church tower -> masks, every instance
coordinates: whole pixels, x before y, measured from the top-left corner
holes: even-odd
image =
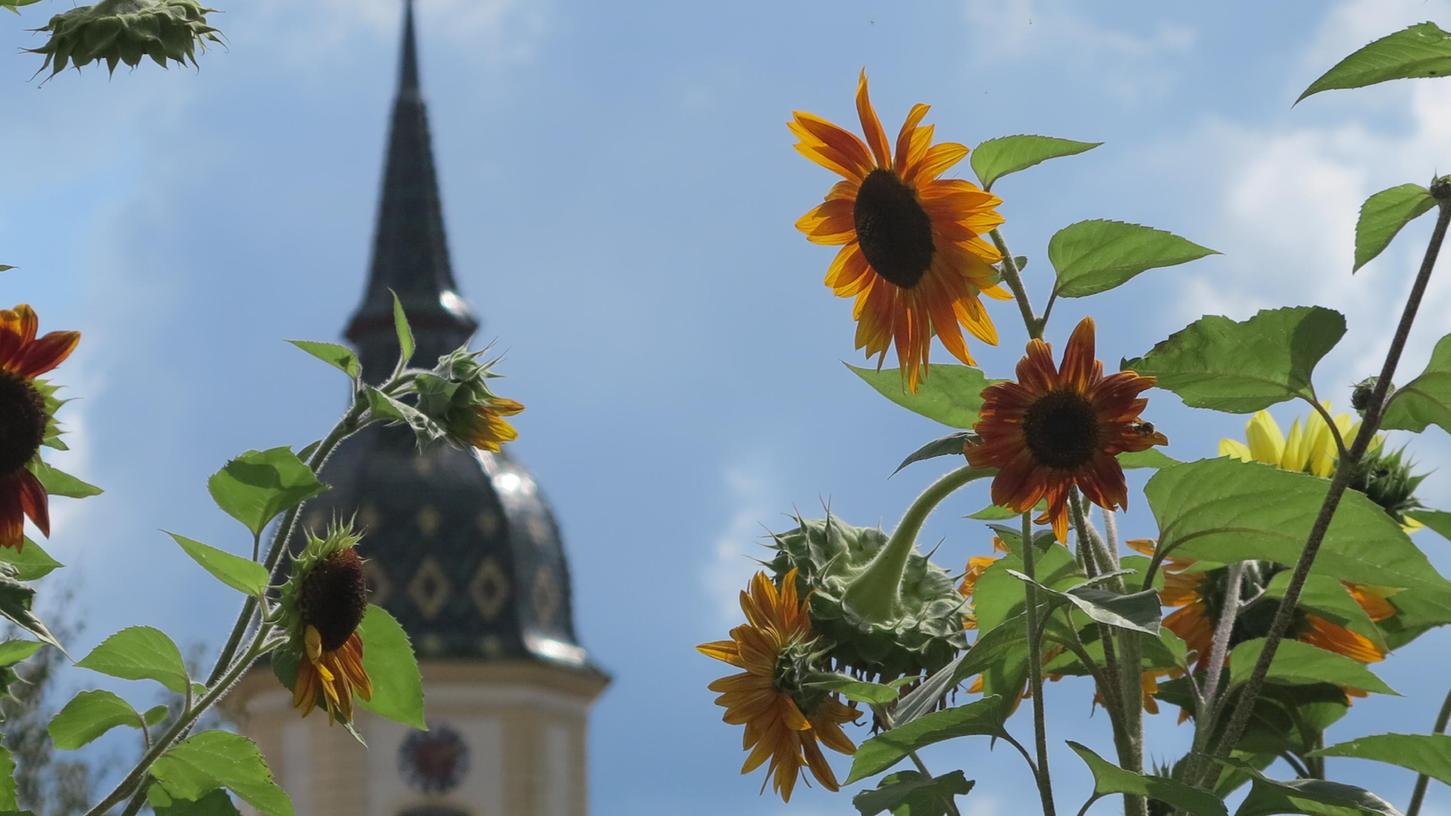
[[[299,814],[310,816],[584,816],[587,808],[586,743],[589,707],[609,682],[580,645],[574,629],[569,568],[553,514],[527,470],[506,456],[442,446],[420,455],[408,428],[371,428],[344,443],[321,474],[332,487],[304,511],[305,525],[320,530],[333,514],[355,515],[367,534],[359,550],[366,559],[372,600],[390,610],[412,637],[423,676],[429,732],[418,732],[360,711],[355,726],[370,746],[366,750],[322,715],[300,719],[286,691],[264,666],[251,671],[229,701],[244,733],[256,740]],[[401,59],[367,289],[346,330],[370,378],[390,370],[397,353],[389,289],[397,293],[411,321],[418,347],[415,360],[428,361],[465,343],[479,323],[457,291],[450,262],[425,105],[421,95],[412,1],[405,0]]]

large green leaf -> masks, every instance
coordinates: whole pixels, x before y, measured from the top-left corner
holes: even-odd
[[[1023,582],[1033,584],[1047,595],[1072,604],[1094,621],[1110,626],[1137,631],[1156,636],[1159,629],[1161,606],[1157,592],[1151,589],[1130,594],[1122,594],[1092,586],[1080,586],[1061,591],[1042,585],[1017,570],[1009,569],[1007,574]]]
[[[979,144],[971,153],[970,164],[985,190],[990,190],[995,181],[1002,177],[1028,168],[1053,158],[1075,155],[1100,146],[1101,142],[1083,142],[1059,138],[1034,135],[1015,135],[990,139]]]
[[[1416,184],[1405,184],[1375,193],[1365,201],[1361,208],[1355,231],[1355,255],[1353,271],[1357,270],[1380,254],[1406,224],[1433,208],[1437,204],[1427,188]]]
[[[1126,451],[1117,455],[1118,463],[1125,469],[1158,469],[1180,463],[1180,461],[1169,456],[1156,448],[1149,448],[1143,451]]]
[[[1407,430],[1420,432],[1432,423],[1451,433],[1451,334],[1439,339],[1424,372],[1391,394],[1384,411],[1381,426],[1385,430]]]
[[[912,752],[941,741],[967,736],[1002,736],[1004,712],[1001,697],[990,696],[966,705],[926,714],[912,721],[880,733],[864,742],[857,750],[846,785],[887,770]]]
[[[341,371],[351,378],[356,379],[361,376],[361,366],[357,356],[352,349],[335,343],[299,340],[289,340],[288,342],[305,352]]]
[[[376,605],[370,605],[358,630],[364,644],[364,667],[372,682],[373,692],[371,701],[358,701],[362,707],[376,714],[420,730],[427,730],[424,714],[424,697],[420,671],[409,639],[403,628],[388,612]]]
[[[877,788],[861,792],[852,798],[852,802],[862,816],[875,816],[887,811],[894,816],[945,816],[953,811],[948,809],[956,796],[969,794],[975,783],[967,779],[960,769],[937,777],[931,777],[916,771],[904,771],[886,776]]]
[[[150,627],[132,627],[122,630],[106,639],[75,665],[112,676],[130,680],[150,679],[159,682],[169,690],[178,694],[186,694],[190,680],[181,653],[174,643],[163,631]]]
[[[1451,513],[1437,510],[1417,510],[1407,514],[1412,518],[1426,527],[1447,539],[1451,539]]]
[[[1253,779],[1251,791],[1234,816],[1271,816],[1275,814],[1304,814],[1308,816],[1400,816],[1400,812],[1379,796],[1357,787],[1318,779],[1299,779],[1284,781],[1271,779],[1251,764],[1240,759],[1219,759],[1215,760]]]
[[[1312,83],[1297,99],[1297,103],[1310,95],[1328,90],[1357,88],[1397,79],[1442,77],[1451,74],[1451,35],[1429,22],[1423,22],[1374,41],[1349,55]]]
[[[263,451],[249,451],[234,459],[209,479],[208,486],[213,498],[222,509],[257,535],[278,515],[327,489],[289,447],[279,447]]]
[[[1108,220],[1088,220],[1065,227],[1049,239],[1048,256],[1057,273],[1056,293],[1065,297],[1083,297],[1114,288],[1150,269],[1178,265],[1217,253],[1169,232],[1134,224]]]
[[[900,692],[896,686],[859,680],[848,675],[837,673],[819,673],[807,676],[804,681],[805,686],[823,689],[837,693],[849,700],[872,705],[887,705],[897,701]]]
[[[1351,658],[1294,640],[1285,639],[1280,642],[1270,666],[1267,681],[1287,685],[1310,685],[1329,683],[1345,688],[1385,694],[1397,693],[1361,663]],[[1230,652],[1230,685],[1237,686],[1248,680],[1263,650],[1265,639],[1257,638],[1236,645]]]
[[[1160,548],[1176,556],[1225,563],[1242,560],[1271,560],[1287,565],[1296,564],[1327,491],[1328,481],[1310,475],[1288,472],[1259,463],[1217,457],[1161,469],[1147,483],[1144,491],[1159,527]],[[1353,582],[1384,587],[1446,589],[1448,584],[1392,518],[1363,494],[1347,490],[1326,533],[1314,565],[1314,573]]]
[[[0,744],[0,812],[10,813],[17,812],[19,807],[16,795],[16,782],[14,777],[16,766],[14,758],[10,750]],[[29,814],[30,810],[23,813]]]
[[[224,790],[215,790],[194,801],[171,797],[160,784],[152,784],[148,789],[148,800],[152,806],[156,816],[240,816],[240,813]]]
[[[27,464],[27,468],[37,477],[49,495],[61,496],[71,498],[85,498],[101,494],[102,489],[46,464],[37,457]]]
[[[1082,744],[1069,740],[1068,744],[1091,769],[1095,780],[1094,799],[1116,793],[1145,796],[1165,803],[1194,816],[1227,816],[1227,811],[1220,799],[1211,793],[1165,777],[1139,774],[1121,768],[1109,762]]]
[[[1414,735],[1388,733],[1358,738],[1317,750],[1311,755],[1358,758],[1391,764],[1434,778],[1445,784],[1451,784],[1451,735],[1440,734]]]
[[[0,561],[13,569],[15,578],[21,581],[34,581],[65,565],[55,559],[35,541],[26,536],[22,549],[0,548]]]
[[[919,384],[917,392],[911,393],[905,388],[899,369],[872,370],[847,364],[848,368],[883,396],[902,407],[954,428],[969,429],[977,420],[983,402],[982,391],[999,380],[988,379],[979,369],[953,364],[932,364],[928,366],[928,374]]]
[[[12,666],[27,659],[43,648],[43,644],[33,641],[11,639],[0,642],[0,667],[7,667]]]
[[[1143,357],[1125,361],[1122,367],[1157,377],[1159,387],[1177,394],[1187,405],[1236,413],[1250,413],[1295,397],[1313,398],[1311,376],[1315,366],[1345,333],[1345,320],[1338,312],[1320,307],[1294,307],[1261,311],[1246,321],[1236,322],[1222,316],[1205,316],[1158,344]]]
[[[34,635],[42,641],[64,650],[64,648],[31,608],[36,591],[30,586],[6,575],[0,573],[0,615]]]
[[[259,595],[267,588],[269,577],[264,566],[252,560],[240,557],[175,533],[168,533],[186,554],[223,583],[248,595]]]
[[[145,726],[142,716],[127,702],[112,692],[103,690],[92,690],[79,692],[51,720],[47,729],[56,747],[65,750],[76,750],[89,743],[113,728],[124,725],[141,729]]]
[[[171,797],[188,800],[201,800],[213,791],[223,787],[229,789],[266,816],[294,816],[293,807],[286,793],[276,783],[257,747],[252,741],[239,735],[220,731],[208,731],[196,735],[167,750],[152,766],[151,773]]]

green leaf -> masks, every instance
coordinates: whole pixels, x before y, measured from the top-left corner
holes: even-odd
[[[1438,734],[1414,735],[1388,733],[1358,738],[1314,751],[1311,756],[1331,756],[1357,758],[1392,764],[1435,779],[1445,784],[1451,784],[1451,735]]]
[[[222,509],[257,535],[278,515],[327,489],[317,478],[313,471],[287,447],[278,447],[263,451],[249,451],[234,459],[209,479],[208,486],[213,499]]]
[[[19,640],[12,639],[0,642],[0,667],[9,667],[28,659],[41,649],[44,644],[35,641]]]
[[[1169,778],[1140,774],[1125,770],[1109,762],[1084,745],[1070,740],[1067,745],[1089,766],[1095,780],[1095,798],[1117,793],[1143,796],[1163,802],[1194,816],[1227,816],[1225,805],[1213,794]]]
[[[1022,514],[1011,509],[993,505],[988,506],[965,517],[969,519],[985,521],[998,521],[1019,518]],[[1040,500],[1031,511],[1040,515],[1046,508],[1046,502]]]
[[[990,696],[973,703],[927,714],[912,721],[880,733],[861,744],[853,758],[852,768],[845,784],[850,784],[888,769],[912,752],[944,740],[973,735],[1000,736],[1004,734],[1002,697]]]
[[[1384,651],[1389,651],[1380,629],[1350,593],[1343,582],[1326,576],[1311,574],[1302,588],[1297,607],[1315,612],[1321,616],[1365,636]],[[1293,572],[1285,569],[1273,576],[1263,592],[1266,599],[1283,599]]]
[[[364,644],[364,667],[372,682],[373,694],[371,701],[358,701],[362,707],[380,716],[420,730],[427,730],[424,714],[424,698],[421,676],[409,638],[403,628],[387,611],[376,605],[370,605],[358,630]]]
[[[1299,779],[1288,781],[1273,780],[1249,763],[1238,759],[1215,758],[1218,762],[1252,777],[1253,784],[1249,794],[1236,812],[1235,816],[1271,816],[1275,814],[1305,814],[1309,816],[1401,816],[1398,810],[1378,796],[1358,787],[1316,779]]]
[[[150,679],[159,682],[169,690],[178,694],[186,694],[189,679],[181,653],[171,639],[164,633],[152,627],[131,627],[122,630],[106,639],[76,665],[80,667],[123,679],[134,680]]]
[[[1265,464],[1220,458],[1191,462],[1158,471],[1145,485],[1145,494],[1159,527],[1160,548],[1172,555],[1220,563],[1244,560],[1271,560],[1287,565],[1296,564],[1327,492],[1327,481],[1310,475],[1283,471]],[[1312,573],[1382,587],[1446,589],[1449,585],[1389,515],[1361,493],[1346,491],[1322,542]]]
[[[1434,424],[1451,433],[1451,334],[1439,339],[1424,372],[1393,393],[1386,404],[1381,425],[1383,430],[1399,430],[1422,431],[1429,425]]]
[[[1451,513],[1437,510],[1417,510],[1407,515],[1448,540],[1451,540]]]
[[[341,371],[354,380],[361,376],[361,365],[353,350],[345,346],[335,343],[300,340],[289,340],[288,342],[309,354]]]
[[[10,265],[0,264],[0,272],[10,271],[16,267]],[[40,0],[29,0],[29,2],[37,2]],[[0,5],[8,5],[4,2],[0,2]]]
[[[1296,103],[1313,94],[1328,90],[1358,88],[1396,79],[1441,77],[1451,74],[1451,36],[1430,22],[1423,22],[1374,41],[1349,55],[1316,80],[1297,98]]]
[[[1345,319],[1337,312],[1319,307],[1295,307],[1261,311],[1246,321],[1236,322],[1221,316],[1205,316],[1161,342],[1141,358],[1125,361],[1122,368],[1157,377],[1157,386],[1173,392],[1189,406],[1236,413],[1251,413],[1295,397],[1314,399],[1311,376],[1318,361],[1333,348],[1345,332]]]
[[[1052,597],[1069,602],[1093,620],[1106,625],[1156,635],[1159,630],[1161,605],[1156,591],[1151,589],[1129,594],[1122,594],[1091,586],[1079,586],[1063,591],[1056,590],[1035,581],[1017,570],[1009,569],[1007,573],[1018,580],[1035,585],[1043,592]]]
[[[981,143],[971,152],[970,164],[985,190],[989,190],[999,178],[1028,168],[1050,159],[1080,154],[1101,145],[1101,142],[1090,143],[1059,138],[1033,135],[1014,135],[990,139]]]
[[[22,581],[34,581],[65,565],[51,557],[37,542],[25,537],[23,548],[18,550],[9,548],[0,548],[0,562],[8,565],[14,569],[15,577]]]
[[[180,547],[196,562],[226,585],[248,595],[260,595],[268,586],[269,576],[264,566],[249,559],[243,558],[175,533],[168,533]]]
[[[16,795],[16,782],[14,777],[16,766],[14,758],[10,750],[0,744],[0,810],[7,813],[18,812],[19,807]],[[30,811],[24,811],[23,814],[30,814]]]
[[[224,790],[215,790],[195,801],[171,797],[160,784],[152,784],[148,790],[148,799],[153,808],[155,816],[241,816],[239,812]]]
[[[1115,288],[1149,269],[1173,266],[1218,253],[1168,232],[1139,225],[1109,220],[1089,220],[1076,223],[1062,229],[1050,239],[1048,250],[1049,259],[1057,273],[1056,293],[1065,297],[1083,297]]]
[[[164,722],[170,716],[171,710],[167,705],[163,704],[152,707],[143,714],[143,719],[148,726],[154,726]]]
[[[1150,448],[1143,451],[1126,451],[1117,455],[1117,459],[1121,467],[1125,469],[1159,469],[1182,463],[1164,453],[1157,448]]]
[[[140,729],[145,727],[143,718],[130,704],[112,692],[103,690],[92,690],[79,692],[52,718],[47,729],[56,747],[65,750],[76,750],[88,744],[113,728],[124,725]]]
[[[43,462],[37,457],[27,464],[27,468],[37,477],[49,495],[62,496],[70,498],[85,498],[101,494],[102,489],[61,471]]]
[[[1382,252],[1406,224],[1433,208],[1436,203],[1428,189],[1416,184],[1405,184],[1376,193],[1366,200],[1361,208],[1355,231],[1355,256],[1353,272],[1359,269]]]
[[[373,413],[382,419],[403,422],[413,429],[420,446],[427,445],[447,437],[447,431],[439,424],[422,412],[370,385],[364,392]]]
[[[0,575],[0,615],[8,619],[46,643],[64,651],[63,647],[31,609],[35,591],[28,585],[7,576]]]
[[[853,797],[852,802],[862,816],[875,816],[887,811],[896,816],[945,816],[952,811],[947,808],[956,796],[969,794],[975,783],[966,779],[962,771],[955,771],[936,777],[927,776],[916,771],[904,771],[886,776],[876,789],[864,791]]]
[[[849,369],[887,399],[909,410],[954,428],[970,429],[977,420],[983,401],[981,394],[984,389],[1000,381],[989,379],[978,369],[954,364],[930,364],[928,376],[922,380],[916,393],[907,392],[898,369],[871,370],[846,364]]]
[[[819,673],[807,676],[804,685],[838,693],[850,701],[873,705],[887,705],[897,701],[899,689],[891,685],[861,681],[844,674],[834,673]]]
[[[973,433],[964,431],[951,434],[928,443],[912,453],[895,469],[893,475],[911,464],[921,461],[946,456],[963,456],[965,444],[976,437]]]
[[[414,336],[405,311],[396,293],[389,290],[393,300],[393,316],[395,329],[400,349],[399,368],[406,367],[411,360],[416,347]]]
[[[195,801],[220,788],[228,788],[265,816],[295,816],[289,797],[276,783],[256,745],[245,737],[221,731],[208,731],[196,735],[167,750],[152,766],[151,773],[171,797]]]
[[[1330,683],[1340,687],[1385,694],[1397,693],[1361,663],[1351,658],[1298,641],[1286,639],[1280,642],[1270,666],[1266,681],[1286,685],[1312,685],[1322,683]],[[1258,638],[1236,645],[1230,652],[1230,685],[1239,686],[1248,680],[1264,647],[1265,639]]]

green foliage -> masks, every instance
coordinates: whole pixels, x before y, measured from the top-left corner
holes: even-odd
[[[10,667],[31,657],[43,647],[42,643],[32,641],[11,639],[0,642],[0,667]]]
[[[977,146],[970,154],[970,164],[985,190],[989,190],[999,178],[1029,168],[1049,159],[1079,154],[1100,146],[1101,142],[1082,142],[1059,138],[1034,135],[1013,135],[986,140]]]
[[[904,771],[886,776],[877,788],[858,793],[851,801],[861,816],[875,816],[887,811],[894,816],[944,816],[952,812],[949,808],[955,797],[968,794],[974,786],[974,782],[966,779],[963,771],[955,771],[936,777],[927,776],[916,771]]]
[[[1343,688],[1386,694],[1396,694],[1393,690],[1361,663],[1351,658],[1294,640],[1286,639],[1280,642],[1270,666],[1266,681],[1286,685],[1309,685],[1331,683]],[[1230,683],[1232,687],[1246,682],[1259,658],[1265,643],[1263,637],[1237,644],[1230,652]]]
[[[1290,473],[1264,464],[1222,458],[1196,461],[1160,470],[1148,482],[1144,491],[1160,529],[1160,550],[1176,556],[1221,563],[1243,560],[1271,560],[1287,565],[1295,565],[1324,499],[1327,481],[1307,474]],[[1377,586],[1445,590],[1449,585],[1386,512],[1361,494],[1347,490],[1328,529],[1314,565],[1315,573],[1353,582]]]
[[[893,475],[913,463],[946,456],[963,456],[966,442],[975,438],[971,432],[958,432],[929,442],[906,457],[893,473]]]
[[[160,784],[153,784],[148,788],[147,797],[154,810],[155,816],[241,816],[239,812],[224,790],[215,790],[195,801],[171,797]]]
[[[904,387],[900,369],[871,370],[846,364],[849,369],[887,399],[909,410],[953,428],[970,429],[977,420],[983,403],[982,390],[1002,380],[987,379],[979,369],[953,364],[931,364],[916,393],[910,392]]]
[[[1419,522],[1429,529],[1451,541],[1451,513],[1444,511],[1423,509],[1410,512],[1408,516]]]
[[[16,794],[16,782],[15,778],[16,766],[14,756],[10,750],[0,744],[0,810],[7,812],[16,811],[19,807]]]
[[[1382,252],[1406,224],[1433,208],[1437,204],[1428,189],[1418,184],[1405,184],[1376,193],[1366,200],[1361,208],[1355,231],[1355,257],[1353,271],[1356,271]]]
[[[263,451],[249,451],[234,459],[209,479],[208,486],[212,497],[222,510],[245,525],[256,537],[277,516],[328,488],[317,479],[313,471],[287,447],[278,447]]]
[[[0,572],[0,615],[34,635],[42,641],[63,650],[59,641],[31,609],[36,590],[4,572],[15,572],[8,569]]]
[[[351,378],[355,380],[361,376],[361,365],[356,354],[348,347],[335,343],[300,340],[289,340],[288,342],[307,353],[341,371]]]
[[[802,684],[807,687],[820,689],[836,693],[851,701],[871,705],[889,705],[898,699],[899,689],[897,684],[882,684],[859,680],[848,675],[837,673],[818,673],[807,677]]]
[[[374,415],[383,420],[404,423],[414,431],[420,449],[428,447],[449,437],[446,429],[427,415],[410,405],[385,393],[377,388],[370,386],[363,391]]]
[[[1003,721],[1005,714],[1002,697],[989,696],[969,704],[926,714],[912,721],[882,732],[862,743],[853,758],[851,770],[845,784],[850,784],[888,769],[915,751],[938,742],[966,736],[1004,736]]]
[[[189,738],[166,751],[152,766],[151,773],[170,798],[197,801],[219,788],[229,789],[265,816],[294,816],[293,807],[286,793],[276,783],[256,745],[245,737],[221,731],[207,731]]]
[[[152,627],[130,627],[110,636],[75,665],[79,667],[128,680],[155,680],[174,693],[186,694],[190,681],[181,653],[172,640],[163,632]]]
[[[1335,346],[1345,332],[1345,320],[1338,312],[1320,307],[1294,307],[1261,311],[1246,321],[1237,322],[1221,316],[1205,316],[1156,345],[1143,357],[1123,362],[1123,368],[1157,377],[1159,387],[1174,392],[1189,406],[1236,413],[1251,413],[1295,397],[1314,400],[1311,378],[1316,363]]]
[[[1451,74],[1451,35],[1429,22],[1424,22],[1376,40],[1349,55],[1312,83],[1297,99],[1297,103],[1309,96],[1326,90],[1358,88],[1396,79],[1441,77]]]
[[[1235,759],[1217,759],[1220,763],[1248,775],[1252,780],[1252,789],[1234,816],[1271,816],[1275,814],[1303,814],[1309,816],[1400,816],[1399,811],[1379,796],[1358,787],[1317,779],[1299,779],[1288,781],[1272,780],[1246,761]]]
[[[0,8],[5,8],[13,12],[18,13],[17,8],[30,5],[40,2],[40,0],[0,0]],[[6,271],[12,268],[4,265],[0,265],[0,271]]]
[[[130,704],[112,692],[103,690],[81,691],[72,698],[50,722],[48,731],[56,747],[65,750],[77,750],[114,728],[122,725],[142,729],[146,728],[144,718]]]
[[[264,566],[249,559],[243,558],[175,533],[168,533],[185,553],[224,584],[248,595],[259,595],[267,588],[269,576]]]
[[[1084,745],[1070,740],[1067,745],[1089,766],[1095,781],[1093,800],[1115,793],[1144,796],[1168,804],[1193,816],[1227,816],[1227,810],[1218,797],[1211,793],[1165,777],[1135,773],[1121,768],[1109,762]]]
[[[1109,220],[1089,220],[1073,224],[1057,232],[1050,240],[1048,248],[1049,259],[1057,273],[1056,292],[1060,296],[1076,298],[1099,293],[1116,287],[1149,269],[1178,265],[1217,253],[1171,233],[1139,225]]]
[[[4,563],[18,581],[34,581],[63,566],[60,562],[55,559],[36,542],[26,537],[22,549],[0,548],[0,563]]]
[[[1389,733],[1358,738],[1317,750],[1311,755],[1359,758],[1395,765],[1435,779],[1445,784],[1451,784],[1451,735],[1438,734],[1414,735]]]
[[[364,642],[364,667],[373,684],[372,701],[358,701],[362,707],[380,716],[420,730],[427,730],[424,714],[424,699],[421,675],[408,635],[394,617],[377,605],[370,605],[357,631]]]
[[[1157,592],[1151,589],[1130,594],[1122,594],[1092,586],[1077,586],[1064,591],[1058,591],[1030,579],[1025,574],[1009,568],[1007,574],[1021,581],[1035,585],[1042,592],[1051,597],[1071,604],[1091,619],[1109,626],[1137,631],[1157,636],[1160,620],[1160,604]]]
[[[45,487],[47,494],[72,498],[85,498],[101,494],[102,490],[43,462],[40,458],[36,457],[27,463],[27,467]]]
[[[1451,433],[1451,334],[1439,339],[1424,372],[1394,392],[1385,406],[1381,428],[1387,430],[1407,430],[1420,432],[1433,423]]]
[[[1125,469],[1159,469],[1181,463],[1164,453],[1155,446],[1142,451],[1126,451],[1117,455],[1117,459],[1121,467]]]
[[[408,318],[400,300],[395,292],[389,291],[392,296],[394,326],[400,349],[399,368],[406,366],[411,360],[416,348],[415,339]]]

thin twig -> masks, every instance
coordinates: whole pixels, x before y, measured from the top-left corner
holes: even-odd
[[[1430,778],[1424,773],[1418,775],[1408,809],[1405,816],[1417,816],[1425,796]],[[1439,735],[1444,733],[1451,718],[1451,692],[1448,692],[1436,720],[1432,734]]]

